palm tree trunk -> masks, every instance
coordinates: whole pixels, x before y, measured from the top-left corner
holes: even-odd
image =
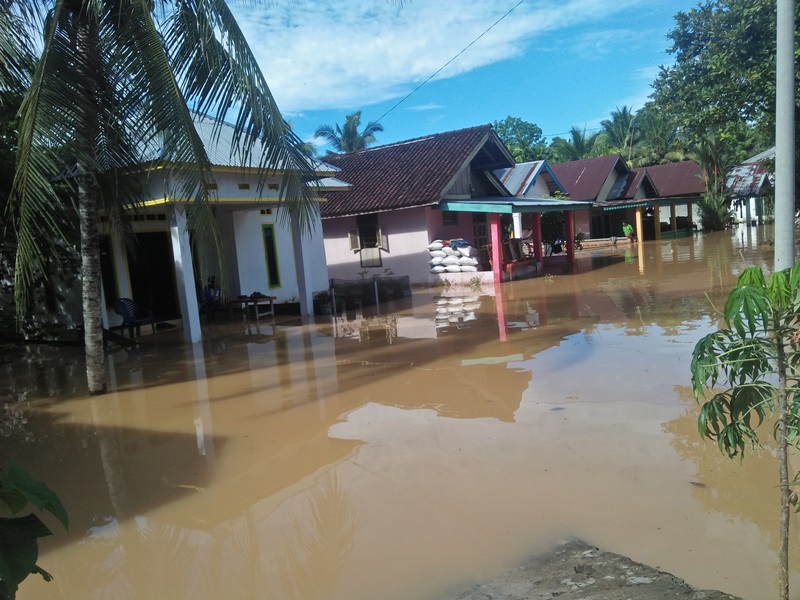
[[[779,537],[779,600],[789,600],[789,577],[788,554],[790,515],[790,499],[791,491],[789,487],[788,472],[787,413],[787,382],[785,349],[780,335],[775,332],[779,381],[778,394],[779,415],[778,432],[781,506]]]
[[[106,392],[105,359],[102,328],[100,246],[98,219],[98,206],[100,191],[96,178],[97,163],[87,162],[76,165],[80,227],[82,278],[82,297],[84,328],[84,337],[88,390],[91,395],[102,394]],[[97,74],[97,28],[90,18],[84,16],[79,25],[77,39],[77,51],[82,60],[77,61],[85,68],[86,98],[76,130],[76,141],[82,148],[84,156],[95,157],[97,140],[97,110],[90,110],[96,104]]]

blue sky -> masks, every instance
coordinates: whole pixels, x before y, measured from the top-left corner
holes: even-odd
[[[346,115],[362,109],[362,122],[380,119],[385,131],[377,135],[379,144],[488,123],[513,116],[538,124],[548,141],[557,135],[566,136],[571,126],[593,129],[617,107],[627,106],[637,110],[646,102],[659,66],[672,63],[666,36],[674,25],[673,14],[696,7],[697,0],[522,0],[291,0],[283,0],[267,8],[237,10],[237,17],[283,114],[303,140],[312,141],[318,125],[343,123]],[[402,99],[464,49],[464,51],[432,79],[397,106]],[[508,15],[487,32],[488,28],[510,10]]]

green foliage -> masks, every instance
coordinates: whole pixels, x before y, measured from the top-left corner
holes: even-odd
[[[14,599],[21,582],[31,573],[40,574],[47,582],[52,579],[51,575],[36,564],[38,560],[38,538],[53,534],[48,528],[34,513],[14,517],[30,504],[42,511],[46,511],[55,516],[67,529],[69,522],[68,515],[63,505],[55,493],[43,483],[32,478],[26,470],[10,460],[4,470],[0,472],[0,511],[13,516],[0,518],[0,600]]]
[[[674,66],[662,67],[654,85],[654,98],[659,106],[679,120],[679,126],[696,140],[711,129],[729,133],[749,122],[757,122],[766,128],[774,126],[775,68],[775,30],[776,0],[703,0],[694,9],[674,15],[676,26],[668,36],[673,45],[667,51],[675,57]]]
[[[546,141],[542,134],[542,130],[536,124],[525,121],[517,117],[507,116],[504,120],[493,122],[493,127],[514,158],[517,163],[528,162],[538,160],[548,160],[549,153],[547,148]]]
[[[611,118],[602,120],[601,125],[603,129],[603,135],[605,144],[610,152],[622,154],[627,160],[631,160],[634,145],[638,143],[640,137],[640,133],[638,129],[634,127],[635,115],[626,105],[621,108],[618,108],[611,113]]]
[[[366,124],[363,130],[359,131],[361,123],[361,110],[345,116],[345,123],[343,127],[337,124],[333,127],[326,125],[318,127],[314,135],[323,139],[337,152],[351,153],[363,150],[377,141],[374,134],[383,131],[383,127],[380,123],[372,121]]]
[[[749,267],[741,274],[724,307],[725,327],[700,339],[693,350],[691,366],[693,392],[697,401],[702,402],[698,419],[698,428],[700,435],[716,442],[721,452],[730,458],[743,458],[746,449],[760,445],[758,426],[768,418],[774,418],[774,434],[777,440],[780,463],[779,483],[781,495],[780,562],[780,597],[788,600],[788,551],[790,490],[787,469],[787,448],[800,449],[800,334],[797,317],[800,310],[800,262],[792,268],[774,273],[766,281],[760,267]]]
[[[570,139],[566,139],[559,137],[554,138],[551,143],[550,148],[555,162],[563,162],[579,160],[597,156],[602,144],[600,139],[600,132],[592,134],[587,136],[585,126],[583,130],[577,127],[573,126],[570,131]]]
[[[717,192],[707,192],[696,203],[702,230],[705,231],[721,231],[727,228],[733,221],[733,214],[730,205],[730,201],[723,193]]]

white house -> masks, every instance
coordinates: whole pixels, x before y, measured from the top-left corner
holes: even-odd
[[[151,169],[141,176],[146,188],[145,200],[139,208],[126,214],[135,238],[135,247],[129,248],[107,223],[107,217],[100,217],[107,234],[101,242],[103,282],[106,310],[104,326],[115,325],[121,321],[111,308],[114,298],[129,297],[138,305],[152,311],[156,320],[181,319],[186,341],[200,341],[198,299],[208,276],[214,275],[222,287],[222,299],[229,300],[256,292],[276,298],[275,303],[299,302],[301,314],[311,314],[313,293],[328,288],[320,214],[315,214],[309,231],[303,231],[278,200],[282,174],[278,172],[268,178],[262,190],[258,191],[259,173],[257,167],[241,167],[232,149],[232,127],[224,124],[218,138],[212,136],[212,121],[197,118],[196,127],[212,164],[213,211],[220,230],[220,256],[211,248],[200,247],[187,227],[187,213],[191,206],[181,186],[167,167]],[[314,167],[319,178],[332,176],[337,170],[318,161]]]

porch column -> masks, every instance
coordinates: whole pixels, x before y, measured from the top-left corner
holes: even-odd
[[[184,340],[191,343],[196,343],[202,340],[197,295],[194,279],[194,272],[188,231],[186,224],[186,214],[184,208],[172,204],[170,218],[170,233],[179,301],[181,311]]]
[[[541,213],[533,213],[532,218],[532,234],[533,252],[534,258],[537,264],[537,269],[540,274],[543,270],[543,263],[542,256],[543,252],[542,245],[541,220]]]
[[[675,237],[677,238],[677,213],[675,204],[670,204],[670,217],[671,229]]]
[[[522,237],[522,230],[523,232],[522,223],[522,213],[512,213],[513,226],[514,238],[519,239]]]
[[[313,284],[310,278],[312,271],[312,265],[307,264],[310,257],[307,258],[304,252],[304,241],[308,241],[301,230],[297,217],[293,215],[291,218],[292,239],[295,267],[297,277],[298,295],[300,306],[300,312],[302,316],[307,316],[313,314]]]
[[[503,258],[502,248],[501,219],[499,213],[490,213],[489,217],[490,223],[490,235],[492,246],[491,251],[492,255],[493,275],[493,279],[495,283],[502,283],[502,278],[503,266],[502,262]]]
[[[643,211],[641,207],[637,207],[635,210],[635,221],[636,233],[637,241],[642,242],[643,240]]]
[[[693,206],[691,202],[686,204],[687,210],[687,227],[691,235],[693,231]]]
[[[660,213],[660,208],[657,204],[653,206],[654,210],[654,230],[655,240],[658,241],[661,239]],[[637,218],[638,220],[639,209],[637,209]],[[638,229],[638,222],[637,227]]]
[[[746,223],[747,227],[749,227],[751,222],[751,198],[748,197],[745,201],[745,215]]]
[[[565,233],[566,238],[567,260],[568,264],[575,265],[575,241],[573,211],[564,211]]]

